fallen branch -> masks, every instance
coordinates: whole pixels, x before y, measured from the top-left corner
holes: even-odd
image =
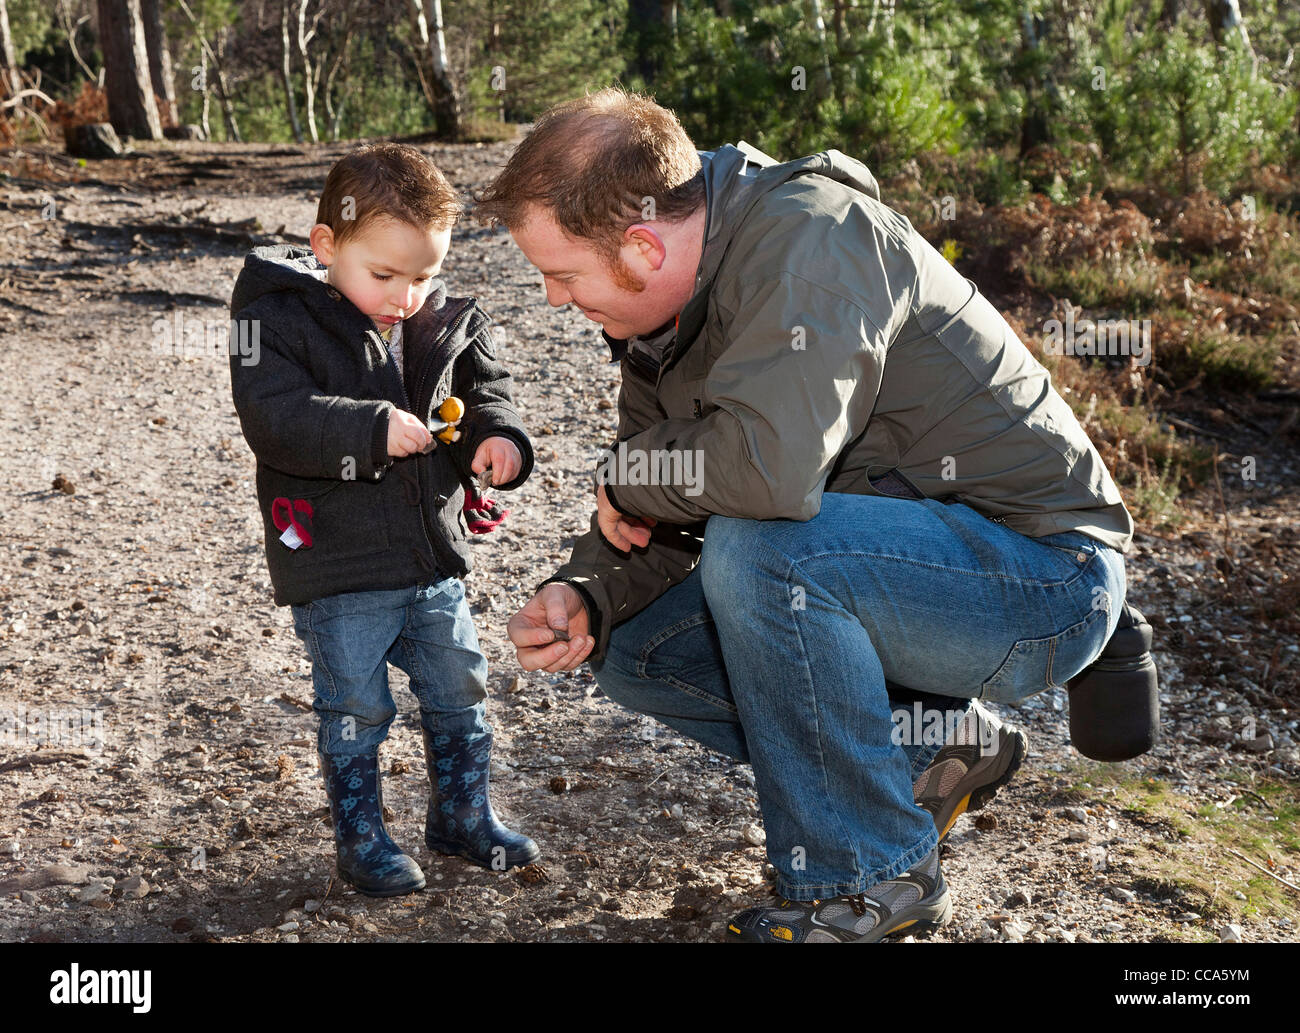
[[[0,772],[4,772],[38,764],[50,764],[62,762],[83,762],[88,763],[92,759],[84,753],[68,752],[39,752],[30,754],[28,756],[0,764]]]
[[[1221,432],[1207,429],[1203,429],[1171,415],[1165,414],[1164,419],[1172,425],[1187,432],[1204,435],[1226,440],[1229,436]]]
[[[1294,890],[1300,891],[1300,887],[1277,875],[1258,863],[1230,848],[1225,848],[1227,852],[1235,856],[1261,871],[1272,878],[1286,886]]]
[[[35,96],[51,106],[55,106],[55,101],[38,89],[31,88],[21,90],[10,98],[2,103],[0,103],[0,110],[3,110],[20,105],[24,98],[30,96]]]

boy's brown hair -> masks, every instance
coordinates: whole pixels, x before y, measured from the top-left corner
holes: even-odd
[[[624,229],[640,220],[683,220],[705,203],[704,184],[698,152],[673,113],[646,97],[613,87],[557,105],[544,113],[510,157],[501,174],[476,197],[475,220],[514,229],[525,221],[529,203],[547,209],[565,233],[588,242],[611,267],[617,267]],[[654,215],[646,216],[647,199],[653,201]]]
[[[457,221],[462,208],[454,190],[432,160],[414,147],[389,142],[364,145],[343,156],[331,167],[319,201],[316,222],[330,226],[336,245],[357,234],[371,218],[386,216],[407,223],[421,230],[449,228]]]

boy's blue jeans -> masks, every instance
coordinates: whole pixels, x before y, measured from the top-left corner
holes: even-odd
[[[490,732],[485,716],[487,661],[481,652],[460,579],[450,578],[400,590],[351,592],[326,597],[292,608],[296,635],[304,642],[311,657],[315,698],[313,705],[320,717],[318,749],[329,756],[367,753],[384,741],[397,710],[388,686],[388,662],[409,674],[411,691],[418,698],[423,728],[457,737]]]
[[[971,698],[1010,703],[1065,682],[1098,656],[1118,623],[1126,586],[1122,554],[1079,531],[1033,539],[993,522],[964,504],[825,493],[819,514],[807,522],[710,517],[699,564],[687,578],[613,631],[607,655],[592,666],[601,689],[613,700],[657,719],[705,745],[753,766],[778,893],[799,901],[860,892],[901,874],[929,853],[938,839],[931,817],[913,803],[913,782],[942,746],[931,741],[894,742],[890,684],[916,691],[897,707],[910,710],[918,693],[928,707],[965,711]]]

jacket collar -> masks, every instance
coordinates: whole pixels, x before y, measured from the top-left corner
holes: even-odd
[[[339,291],[314,275],[324,269],[310,249],[298,245],[284,244],[256,248],[248,255],[235,287],[231,307],[232,312],[239,312],[265,293],[292,291],[298,293],[307,309],[318,323],[354,331],[374,330],[373,322]],[[430,316],[442,308],[447,298],[446,284],[440,279],[434,279],[425,303],[412,319],[418,319],[427,312]]]
[[[602,335],[610,348],[612,362],[619,362],[629,350],[650,352],[658,360],[669,350],[674,356],[680,349],[674,346],[674,339],[691,343],[704,323],[711,288],[735,231],[755,204],[768,192],[796,177],[814,173],[839,182],[879,200],[879,187],[872,173],[862,163],[833,149],[782,164],[748,143],[742,141],[737,145],[724,145],[713,151],[699,151],[705,188],[706,224],[704,244],[695,280],[695,292],[683,309],[675,324],[667,323],[650,333],[624,340],[613,338],[602,330]]]

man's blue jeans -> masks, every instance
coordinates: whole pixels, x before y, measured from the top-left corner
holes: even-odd
[[[902,874],[931,851],[938,839],[931,817],[913,803],[912,783],[941,747],[930,741],[896,745],[889,687],[904,686],[930,705],[964,712],[971,697],[1009,703],[1064,683],[1096,658],[1117,626],[1126,586],[1122,554],[1079,531],[1033,539],[995,523],[964,504],[825,493],[819,514],[807,522],[710,517],[700,561],[693,573],[639,613],[614,628],[606,657],[591,666],[605,695],[729,756],[752,763],[779,893],[794,901],[857,893]]]
[[[455,737],[478,736],[491,730],[485,718],[487,661],[481,652],[460,579],[450,578],[400,590],[340,593],[292,608],[295,630],[311,657],[315,697],[313,706],[319,715],[318,749],[324,754],[351,755],[369,752],[385,740],[397,711],[389,689],[387,667],[390,662],[409,674],[411,690],[418,700],[423,728]]]

